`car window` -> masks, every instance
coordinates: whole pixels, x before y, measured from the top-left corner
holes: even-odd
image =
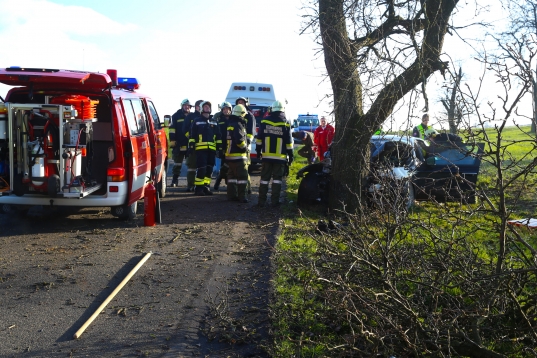
[[[150,101],[148,101],[148,107],[154,122],[154,126],[155,130],[157,130],[161,129],[161,123],[157,112],[155,108],[153,103]]]
[[[442,150],[435,154],[435,161],[436,165],[447,165],[451,164],[464,165],[473,165],[477,159],[470,154],[475,152],[479,149],[476,147],[473,148],[467,145],[460,145],[459,148],[450,148]]]
[[[123,102],[128,123],[129,123],[129,128],[131,135],[143,134],[147,132],[145,121],[145,116],[141,102],[139,99],[124,99]]]

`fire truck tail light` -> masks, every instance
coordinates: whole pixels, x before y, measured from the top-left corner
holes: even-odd
[[[126,179],[125,169],[123,168],[108,168],[107,173],[107,178],[108,182],[118,182],[125,181]]]
[[[117,186],[110,186],[109,188],[109,192],[113,192],[115,193],[119,192],[119,187]]]

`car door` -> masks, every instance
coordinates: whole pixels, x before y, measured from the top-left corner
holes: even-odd
[[[459,143],[456,145],[446,145],[433,154],[426,157],[424,162],[417,170],[414,181],[417,199],[428,199],[432,196],[438,201],[450,201],[475,196],[475,189],[481,163],[481,156],[485,144],[481,143],[474,145]]]
[[[127,160],[129,187],[128,205],[129,205],[142,198],[144,194],[145,183],[151,176],[151,159],[150,146],[146,122],[147,120],[140,98],[122,98],[121,101],[127,124],[127,134],[131,151],[130,156],[130,160]]]
[[[146,99],[144,103],[149,114],[148,119],[148,130],[150,134],[149,138],[150,142],[151,150],[152,173],[156,171],[157,175],[156,182],[160,182],[163,170],[165,170],[164,165],[166,160],[167,150],[167,137],[155,107],[152,101]]]

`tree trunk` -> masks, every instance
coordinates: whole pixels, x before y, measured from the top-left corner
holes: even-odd
[[[371,136],[382,124],[391,113],[399,100],[411,90],[425,81],[435,71],[445,68],[446,64],[440,61],[440,55],[450,16],[459,0],[430,0],[424,9],[425,23],[422,43],[413,63],[379,91],[368,112],[364,114],[362,87],[358,67],[357,53],[362,47],[371,46],[369,41],[353,42],[348,37],[344,8],[345,0],[319,0],[319,25],[327,71],[330,78],[334,97],[335,129],[335,137],[332,148],[333,152],[332,178],[330,192],[330,209],[344,209],[349,212],[357,212],[363,205],[363,189],[369,166],[370,147],[369,143]],[[375,33],[381,35],[388,32],[383,30]]]
[[[358,207],[361,200],[361,190],[363,178],[367,172],[367,165],[368,159],[359,155],[364,145],[369,148],[368,144],[371,133],[364,133],[364,126],[360,119],[362,115],[362,86],[357,70],[356,52],[352,47],[348,38],[342,0],[319,0],[319,20],[325,58],[325,63],[331,82],[334,98],[336,124],[335,129],[335,136],[332,147],[332,182],[330,190],[330,207],[342,209],[346,205],[353,210]]]

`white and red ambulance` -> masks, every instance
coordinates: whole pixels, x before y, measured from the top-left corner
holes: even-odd
[[[0,108],[0,211],[8,211],[14,206],[35,205],[89,207],[111,207],[112,214],[123,219],[131,219],[136,215],[137,201],[143,198],[146,185],[149,179],[155,180],[158,193],[161,197],[165,195],[166,186],[167,142],[164,119],[160,117],[151,98],[138,92],[139,82],[134,78],[118,78],[115,69],[103,73],[50,69],[10,67],[0,69],[0,83],[12,86]]]

